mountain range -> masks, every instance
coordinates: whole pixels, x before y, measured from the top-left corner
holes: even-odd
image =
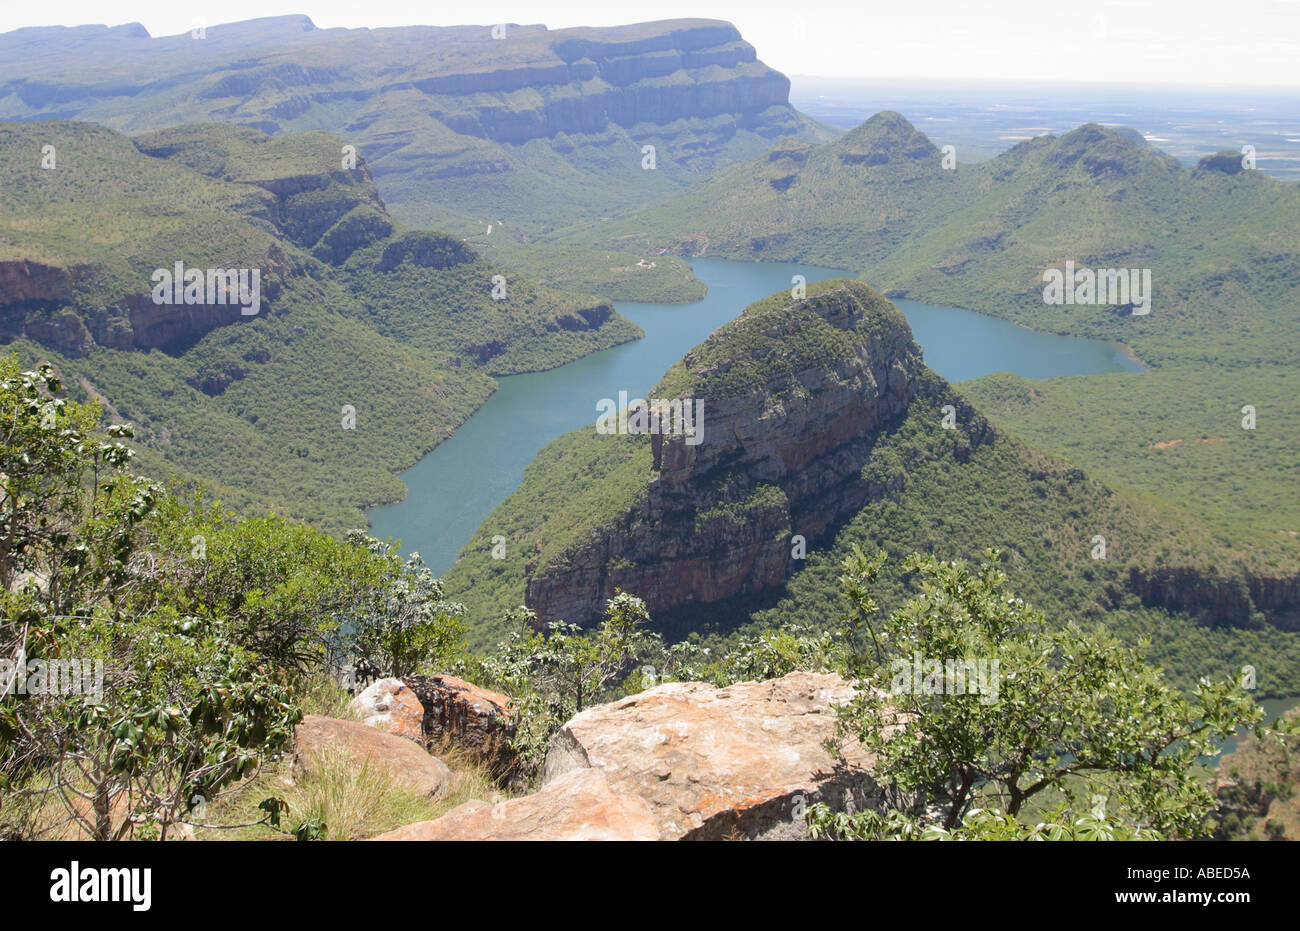
[[[501,218],[533,228],[547,228],[644,203],[702,178],[719,166],[760,154],[782,135],[821,141],[835,134],[788,105],[789,79],[763,64],[732,24],[713,20],[673,20],[620,27],[549,30],[541,25],[319,29],[306,16],[284,16],[219,26],[177,36],[153,38],[140,26],[19,29],[0,36],[0,120],[89,119],[131,134],[188,122],[229,122],[274,134],[324,128],[361,150],[395,217],[417,226],[468,224],[479,230]],[[642,168],[646,145],[655,147],[654,170]]]
[[[109,417],[135,423],[144,461],[153,472],[202,479],[233,503],[277,510],[339,530],[365,522],[360,507],[401,497],[405,490],[394,475],[446,437],[492,394],[495,376],[550,368],[642,334],[604,299],[545,288],[485,261],[455,236],[399,228],[387,212],[362,158],[346,167],[341,140],[321,131],[272,138],[259,130],[212,124],[187,126],[131,137],[88,122],[44,121],[0,125],[0,167],[7,179],[0,219],[0,335],[26,359],[48,358],[60,365],[76,397],[102,399]],[[172,270],[256,270],[260,281],[260,307],[252,314],[206,289],[194,301],[159,303],[155,275]]]
[[[492,394],[496,376],[547,369],[642,335],[611,299],[690,301],[703,290],[682,257],[796,261],[843,269],[851,278],[758,302],[668,371],[655,396],[703,398],[720,429],[698,450],[668,438],[574,432],[543,449],[519,488],[481,527],[446,580],[449,594],[467,602],[479,646],[499,635],[502,615],[525,600],[544,618],[590,622],[618,587],[643,596],[666,631],[727,636],[753,626],[834,616],[837,563],[852,544],[968,556],[997,544],[1018,589],[1059,616],[1109,620],[1131,636],[1153,635],[1181,681],[1267,653],[1275,682],[1300,683],[1300,561],[1296,309],[1300,304],[1300,190],[1217,152],[1186,168],[1127,129],[1093,125],[1025,141],[983,163],[966,163],[889,110],[839,134],[791,108],[788,85],[727,22],[683,19],[598,30],[520,25],[323,30],[295,15],[154,39],[139,26],[24,29],[0,37],[0,337],[27,361],[52,358],[76,397],[100,399],[108,418],[135,423],[145,470],[205,484],[242,510],[276,510],[337,531],[363,522],[362,507],[402,497],[398,473],[447,437]],[[951,386],[928,369],[891,297],[966,307],[1044,331],[1123,342],[1148,371],[1032,382],[1005,373]],[[1129,302],[1056,304],[1045,301],[1044,273],[1068,267],[1146,271],[1153,282],[1148,314]],[[204,299],[160,306],[153,275],[178,268],[259,270],[259,310]],[[512,541],[505,561],[483,556],[499,532]],[[1105,563],[1087,556],[1097,534],[1112,547]],[[885,600],[905,590],[898,572],[884,579]]]
[[[763,157],[723,169],[705,183],[626,217],[577,225],[554,238],[581,246],[619,244],[656,252],[747,260],[798,261],[844,268],[890,295],[973,309],[1043,331],[1116,341],[1128,346],[1150,369],[1142,374],[1087,376],[1042,384],[1007,376],[991,377],[964,389],[996,422],[1045,450],[1065,457],[1111,483],[1189,511],[1248,565],[1268,571],[1296,569],[1300,477],[1294,462],[1300,386],[1296,307],[1300,307],[1300,187],[1242,167],[1239,153],[1208,154],[1196,167],[1185,167],[1146,143],[1137,132],[1088,124],[1060,137],[1043,136],[1019,144],[985,163],[945,166],[945,153],[899,114],[884,111],[844,136],[822,145],[784,140]],[[1045,272],[1076,268],[1145,270],[1151,274],[1153,296],[1147,315],[1116,304],[1045,302]],[[1246,405],[1255,410],[1257,429],[1242,429]]]

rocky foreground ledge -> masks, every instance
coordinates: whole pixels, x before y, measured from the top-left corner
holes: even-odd
[[[854,743],[842,744],[840,757],[828,752],[823,743],[834,738],[835,707],[851,699],[855,689],[839,675],[795,672],[778,679],[717,687],[702,683],[671,683],[578,713],[553,737],[538,790],[530,795],[493,804],[471,800],[435,820],[406,825],[374,840],[578,840],[793,839],[806,837],[803,815],[808,805],[822,801],[834,809],[875,807],[881,794],[870,774],[874,760]]]

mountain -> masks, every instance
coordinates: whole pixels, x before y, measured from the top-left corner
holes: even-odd
[[[801,115],[788,104],[789,79],[763,64],[732,24],[714,20],[674,20],[617,27],[550,30],[540,25],[319,29],[305,16],[284,16],[205,28],[204,32],[154,38],[134,26],[23,29],[0,35],[0,120],[76,119],[97,121],[130,134],[185,122],[228,122],[276,134],[324,128],[361,151],[395,217],[412,224],[466,232],[504,221],[531,229],[546,228],[643,204],[703,177],[717,167],[761,154],[780,136],[822,141],[835,133]],[[655,147],[654,170],[643,168],[645,146]]]
[[[532,567],[525,599],[544,622],[564,619],[583,624],[594,623],[616,588],[639,593],[660,614],[694,602],[716,602],[737,593],[762,590],[783,581],[791,566],[791,536],[796,533],[815,541],[880,490],[860,476],[878,429],[898,421],[919,390],[924,366],[909,329],[896,308],[860,282],[840,281],[813,286],[807,300],[792,303],[785,293],[755,305],[692,352],[656,387],[653,398],[693,400],[698,407],[696,434],[650,434],[651,457],[635,504],[601,530],[596,543],[584,540]]]
[[[1220,153],[1187,168],[1129,131],[1088,124],[1062,136],[1030,139],[986,162],[944,168],[944,153],[898,113],[883,112],[829,144],[781,141],[767,155],[729,168],[662,203],[608,222],[579,224],[552,237],[557,242],[749,260],[800,261],[848,269],[892,296],[974,309],[1043,331],[1123,342],[1151,369],[1139,375],[1083,377],[1041,385],[1004,377],[963,388],[1004,429],[1118,487],[1160,500],[1211,526],[1236,563],[1261,577],[1291,576],[1300,566],[1300,479],[1293,456],[1300,416],[1300,354],[1295,307],[1300,306],[1300,184],[1278,181]],[[1149,314],[1134,314],[1134,304],[1050,304],[1044,300],[1044,272],[1069,263],[1080,269],[1136,269],[1152,276]],[[1254,410],[1254,427],[1243,429],[1247,405]]]
[[[136,424],[144,464],[153,472],[202,479],[234,503],[309,518],[336,530],[365,523],[360,507],[400,498],[405,489],[394,475],[444,439],[492,394],[495,375],[549,368],[642,334],[605,300],[552,290],[488,263],[455,236],[401,229],[387,212],[363,159],[344,165],[339,138],[320,132],[271,137],[258,130],[211,124],[185,126],[131,138],[92,123],[43,121],[0,125],[0,167],[7,180],[0,212],[0,336],[27,361],[53,359],[78,397],[100,399],[110,419]],[[180,264],[202,279],[190,294],[159,282]],[[241,301],[220,292],[211,273],[236,270]]]
[[[486,647],[506,632],[501,617],[524,602],[545,621],[593,622],[618,588],[645,598],[659,629],[674,637],[734,638],[738,633],[799,623],[822,628],[840,614],[839,566],[851,545],[891,554],[878,594],[885,607],[900,604],[907,590],[901,559],[916,551],[976,559],[986,547],[998,547],[1017,591],[1056,618],[1109,623],[1132,637],[1153,636],[1159,658],[1183,664],[1173,674],[1189,684],[1201,675],[1237,668],[1245,654],[1268,664],[1271,683],[1300,681],[1300,646],[1285,628],[1299,576],[1272,579],[1278,598],[1250,603],[1251,580],[1203,523],[1184,511],[1109,487],[1070,463],[1044,455],[999,427],[924,364],[906,321],[890,301],[860,281],[840,279],[809,286],[801,299],[783,291],[751,306],[672,367],[650,396],[662,401],[691,399],[704,402],[697,435],[611,434],[587,426],[542,449],[519,488],[482,525],[445,578],[450,596],[470,604],[474,641]],[[499,536],[507,539],[505,558],[490,558]]]
[[[645,248],[747,260],[804,261],[852,270],[893,296],[908,296],[986,311],[1039,329],[1128,342],[1151,365],[1204,360],[1211,341],[1218,358],[1290,364],[1300,350],[1289,337],[1294,320],[1289,312],[1300,278],[1299,185],[1279,181],[1257,171],[1226,172],[1207,164],[1189,169],[1131,134],[1088,123],[1061,137],[1043,136],[1023,142],[987,162],[943,169],[943,153],[900,115],[886,111],[835,141],[818,146],[783,141],[761,158],[725,169],[698,186],[626,218],[582,225],[558,237],[579,244],[635,243]],[[1079,267],[1150,267],[1158,294],[1153,313],[1141,317],[1108,305],[1048,305],[1043,300],[1043,271],[1071,259]]]

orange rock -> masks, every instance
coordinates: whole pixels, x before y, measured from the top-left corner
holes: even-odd
[[[870,774],[874,759],[853,742],[843,745],[843,761],[828,753],[822,743],[834,736],[835,706],[847,702],[855,694],[851,684],[837,675],[796,672],[775,680],[741,683],[722,689],[704,683],[671,683],[578,713],[553,738],[543,772],[543,791],[576,771],[603,769],[613,791],[641,798],[650,806],[662,839],[715,839],[727,837],[766,837],[795,838],[807,836],[802,814],[810,804],[821,800],[839,811],[851,803],[858,808],[875,805],[880,792]]]
[[[479,801],[467,802],[438,819],[404,826],[373,839],[398,841],[417,840],[442,841],[497,840],[532,841],[585,840],[651,840],[659,837],[659,830],[649,806],[639,798],[612,790],[606,775],[601,770],[583,769],[563,774],[535,794],[492,804]]]
[[[422,743],[424,708],[413,692],[398,678],[384,678],[374,682],[352,700],[348,708],[361,722],[382,731]]]
[[[350,765],[360,765],[364,759],[388,771],[394,782],[422,795],[437,797],[445,791],[451,777],[450,769],[441,761],[410,741],[363,724],[307,714],[295,729],[295,762],[304,772],[311,773],[331,754],[341,755]]]

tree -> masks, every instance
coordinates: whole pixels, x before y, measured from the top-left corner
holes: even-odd
[[[404,677],[429,669],[450,669],[463,651],[464,626],[461,619],[465,612],[463,605],[445,600],[443,585],[424,564],[418,553],[402,562],[389,544],[359,531],[351,531],[347,539],[350,544],[373,554],[382,564],[381,572],[350,616],[351,633],[346,637],[356,658],[370,662],[386,676]]]
[[[537,615],[523,606],[508,614],[507,620],[520,628],[479,665],[482,678],[514,696],[520,718],[512,744],[525,770],[540,764],[551,734],[591,703],[609,699],[616,684],[623,681],[640,660],[663,651],[660,637],[644,629],[650,617],[642,599],[620,591],[607,601],[602,625],[592,632],[565,622],[552,623],[544,630],[536,630]]]
[[[392,560],[363,545],[339,541],[310,527],[279,517],[239,518],[197,491],[185,497],[169,496],[160,501],[149,531],[147,562],[141,566],[133,609],[142,614],[164,604],[174,605],[180,613],[225,622],[231,640],[299,678],[319,668],[329,657],[340,628],[360,617],[378,599],[383,599],[394,580]]]
[[[228,616],[197,617],[177,608],[174,564],[158,556],[180,545],[166,533],[174,524],[160,518],[159,504],[170,501],[155,484],[125,472],[132,452],[117,440],[131,435],[127,425],[109,425],[106,438],[97,434],[98,408],[55,397],[63,386],[49,365],[23,373],[13,357],[0,360],[0,660],[0,787],[44,813],[51,803],[95,839],[117,839],[152,825],[160,836],[186,817],[194,798],[208,798],[253,771],[263,757],[286,747],[298,715],[280,671],[242,645]]]
[[[893,789],[895,815],[919,827],[957,833],[975,810],[995,810],[1013,820],[1031,815],[1028,804],[1050,792],[1066,800],[1066,813],[1107,808],[1131,826],[1166,836],[1203,835],[1214,799],[1192,773],[1192,765],[1240,726],[1258,724],[1262,713],[1236,682],[1201,682],[1190,700],[1164,682],[1160,670],[1142,662],[1140,651],[1123,646],[1103,626],[1087,633],[1073,623],[1050,631],[1043,615],[1009,592],[993,550],[979,567],[913,554],[903,565],[920,579],[919,593],[882,621],[869,591],[884,560],[883,554],[870,558],[855,548],[846,559],[842,585],[850,607],[846,619],[867,646],[860,657],[861,694],[841,710],[839,727],[877,755],[875,778]],[[858,815],[863,833],[871,834],[870,815]]]
[[[155,615],[137,620],[87,619],[63,639],[66,653],[103,662],[108,671],[97,694],[42,693],[28,696],[17,717],[21,746],[27,751],[31,777],[24,781],[22,795],[57,799],[66,817],[52,826],[73,822],[96,841],[155,835],[164,841],[177,824],[201,822],[206,807],[235,783],[255,773],[264,759],[284,751],[292,741],[293,727],[301,718],[288,685],[231,640],[221,622]]]
[[[113,604],[130,581],[128,566],[145,520],[152,511],[160,489],[123,471],[134,453],[119,440],[132,435],[128,424],[109,425],[105,437],[94,434],[99,414],[96,405],[82,405],[54,396],[62,390],[62,383],[48,363],[35,371],[19,372],[15,356],[0,358],[0,591],[28,590],[28,608],[37,613],[7,632],[19,639],[2,644],[11,656],[25,649],[28,655],[54,616],[74,615],[87,604],[100,600]]]

